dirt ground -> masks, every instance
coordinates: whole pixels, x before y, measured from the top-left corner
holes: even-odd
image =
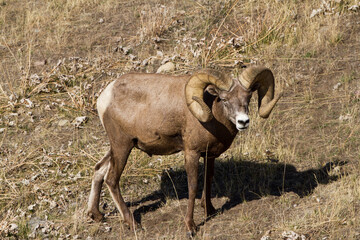
[[[261,119],[257,113],[257,96],[253,97],[250,107],[251,127],[245,132],[240,132],[231,147],[216,160],[212,199],[218,214],[205,218],[200,202],[203,179],[203,166],[201,161],[198,194],[195,207],[194,219],[199,229],[194,239],[289,239],[360,239],[360,136],[360,4],[356,1],[278,1],[204,1],[136,1],[92,0],[48,1],[0,0],[0,239],[186,239],[184,220],[187,203],[187,186],[182,153],[169,156],[149,156],[137,150],[132,151],[121,180],[121,187],[124,197],[142,227],[133,233],[123,223],[106,187],[104,186],[100,206],[105,215],[104,222],[95,222],[86,216],[87,199],[89,194],[94,166],[109,148],[109,143],[96,113],[96,99],[107,84],[120,75],[129,72],[154,72],[168,61],[176,66],[168,74],[190,74],[201,67],[219,67],[236,77],[243,63],[262,64],[273,70],[276,81],[276,91],[282,91],[283,95],[269,119]]]

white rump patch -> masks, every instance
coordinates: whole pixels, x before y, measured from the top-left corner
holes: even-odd
[[[240,131],[245,130],[249,125],[249,118],[247,114],[243,113],[237,113],[236,116],[235,121],[236,119],[236,128]]]
[[[110,104],[112,99],[113,87],[116,80],[115,80],[108,85],[100,95],[97,100],[97,107],[98,113],[102,124],[103,126],[103,117],[105,112],[107,108]]]

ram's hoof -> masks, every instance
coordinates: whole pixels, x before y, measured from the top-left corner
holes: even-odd
[[[186,227],[187,227],[187,231],[186,236],[191,239],[195,236],[198,229],[196,225],[195,226],[195,222],[191,219],[192,220],[185,221]]]
[[[100,213],[102,212],[97,212],[89,211],[87,213],[88,217],[89,217],[95,221],[98,222],[102,221],[104,218],[104,214]]]
[[[189,231],[186,233],[186,237],[189,239],[193,239],[195,237],[196,233],[193,231]]]

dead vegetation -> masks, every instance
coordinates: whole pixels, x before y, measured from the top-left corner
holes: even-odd
[[[95,111],[96,98],[108,82],[123,73],[133,71],[156,72],[158,68],[168,62],[175,63],[171,74],[183,74],[205,66],[223,67],[236,76],[241,63],[262,63],[273,70],[280,89],[285,93],[268,121],[261,120],[257,115],[256,99],[251,100],[251,129],[240,134],[230,149],[217,160],[214,181],[214,205],[220,213],[205,221],[201,207],[195,206],[195,222],[200,223],[197,239],[360,239],[359,149],[360,143],[360,86],[359,81],[360,49],[359,4],[356,0],[304,1],[279,0],[269,1],[157,1],[131,1],[97,0],[46,1],[0,0],[0,238],[11,239],[119,239],[184,239],[183,219],[186,207],[187,188],[182,155],[150,157],[138,151],[132,152],[121,183],[125,198],[137,218],[141,220],[144,230],[134,233],[123,228],[108,192],[104,193],[101,205],[107,215],[107,221],[103,223],[90,223],[84,214],[94,165],[108,149],[108,142]]]

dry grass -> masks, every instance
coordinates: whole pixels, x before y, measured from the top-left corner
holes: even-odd
[[[352,0],[328,1],[326,6],[319,0],[297,1],[237,1],[135,1],[93,0],[49,1],[0,0],[0,233],[0,238],[11,239],[45,238],[114,239],[120,237],[126,239],[184,239],[183,217],[186,207],[186,177],[183,167],[183,155],[150,157],[139,151],[133,151],[120,183],[126,200],[132,203],[136,216],[141,218],[144,230],[133,234],[120,223],[110,196],[106,189],[101,203],[107,216],[107,223],[88,222],[84,212],[94,165],[108,149],[108,142],[95,112],[95,101],[100,91],[116,76],[129,71],[153,72],[166,60],[176,63],[176,74],[182,74],[203,66],[222,66],[236,76],[241,62],[253,62],[266,65],[274,71],[278,89],[285,92],[269,120],[261,120],[256,113],[256,96],[251,103],[251,126],[248,131],[240,134],[230,149],[219,158],[216,165],[213,202],[222,213],[204,222],[202,210],[196,205],[195,222],[201,224],[197,239],[259,239],[266,234],[271,239],[283,239],[282,232],[291,230],[310,239],[360,239],[359,145],[360,123],[359,45],[359,13],[347,9],[358,2]],[[89,120],[77,129],[71,124],[77,116],[87,116]],[[312,10],[322,8],[323,12],[311,18]]]

